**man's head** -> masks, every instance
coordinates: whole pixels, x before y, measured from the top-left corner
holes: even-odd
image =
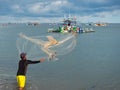
[[[26,60],[26,53],[22,53],[21,52],[20,57],[22,60]]]

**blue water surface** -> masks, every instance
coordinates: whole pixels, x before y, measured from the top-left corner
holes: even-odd
[[[77,44],[74,50],[68,54],[59,57],[59,60],[55,61],[48,62],[48,61],[39,64],[31,65],[28,68],[27,77],[26,90],[120,90],[120,24],[108,24],[107,26],[103,27],[98,27],[92,26],[92,28],[96,31],[93,33],[88,33],[78,34],[77,37]],[[37,26],[29,26],[25,24],[12,24],[4,26],[3,27],[0,23],[0,90],[17,90],[16,75],[19,60],[18,53],[16,46],[16,41],[20,32],[22,32],[27,35],[33,36],[44,35],[48,35],[47,30],[49,26],[50,28],[49,24],[41,24]]]

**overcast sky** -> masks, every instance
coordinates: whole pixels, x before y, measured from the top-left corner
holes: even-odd
[[[120,23],[120,0],[0,0],[0,22],[27,22],[31,21],[46,22],[59,22],[63,20],[64,16],[66,16],[69,14],[76,17],[78,21],[83,22],[105,22],[116,23]]]

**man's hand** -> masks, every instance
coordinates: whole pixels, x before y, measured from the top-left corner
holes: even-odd
[[[46,59],[42,58],[41,57],[40,62],[44,62],[45,60]]]

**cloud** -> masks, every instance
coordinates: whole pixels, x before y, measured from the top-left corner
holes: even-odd
[[[84,23],[87,22],[96,22],[101,21],[102,22],[119,23],[120,18],[119,14],[120,16],[120,10],[115,10],[111,11],[107,11],[106,13],[106,11],[94,13],[95,14],[85,15],[83,16],[78,14],[76,15],[77,19],[77,21]],[[62,21],[64,17],[32,17],[28,16],[20,17],[13,16],[9,16],[5,15],[7,16],[0,16],[0,22],[19,22],[17,23],[26,22],[36,22],[45,23],[49,23],[54,22],[52,23],[57,22],[55,23],[60,22]],[[72,16],[74,16],[73,14]]]
[[[16,4],[12,6],[11,5],[11,9],[12,9],[16,12],[23,13],[24,12],[21,7],[17,4]]]
[[[88,0],[88,2],[95,3],[103,4],[109,2],[109,0]]]
[[[99,17],[105,17],[103,18],[108,17],[116,17],[120,15],[120,10],[113,10],[115,11],[104,12],[96,13],[95,15]]]
[[[68,1],[58,0],[59,1],[55,1],[49,2],[51,1],[45,2],[40,2],[31,4],[26,7],[28,7],[28,11],[31,13],[37,14],[48,13],[52,12],[53,13],[59,13],[63,11],[64,10],[60,10],[64,7],[65,8],[66,7],[70,4],[69,3]]]
[[[9,23],[7,22],[16,23],[22,23],[33,22],[46,23],[56,23],[61,21],[62,20],[64,19],[61,17],[60,18],[54,17],[48,17],[50,18],[42,17],[28,17],[30,16],[21,17],[9,16],[5,15],[7,16],[0,16],[0,23]]]
[[[120,16],[120,10],[114,10],[112,11],[108,11],[98,12],[93,14],[81,16],[77,16],[79,21],[82,22],[99,22],[97,21],[104,22],[115,23],[119,23],[120,18],[119,14]]]
[[[39,19],[43,19],[40,21],[58,20],[56,19],[60,20],[61,17],[64,17],[64,15],[68,15],[69,13],[73,16],[77,16],[78,18],[79,19],[85,22],[86,21],[87,23],[87,20],[96,21],[98,19],[106,18],[107,19],[113,20],[114,22],[116,21],[110,18],[115,18],[115,17],[119,18],[120,16],[120,2],[117,0],[73,0],[37,0],[13,0],[12,2],[9,0],[0,0],[0,20],[3,21],[9,21],[13,20],[14,21],[27,21],[31,20],[33,21]],[[46,20],[43,20],[44,19]]]

